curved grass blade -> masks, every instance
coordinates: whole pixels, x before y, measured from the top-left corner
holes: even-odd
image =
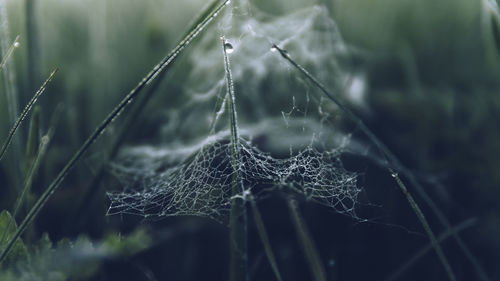
[[[30,111],[37,100],[40,96],[45,90],[48,84],[52,79],[56,73],[57,73],[58,69],[55,69],[49,76],[47,79],[40,88],[35,94],[25,107],[13,126],[9,132],[9,133],[6,140],[3,145],[0,151],[0,160],[2,159],[5,154],[6,151],[22,121],[23,121]]]
[[[115,120],[128,104],[132,102],[137,95],[141,92],[144,87],[151,82],[166,69],[191,42],[218,14],[231,0],[225,0],[219,5],[183,39],[179,42],[173,50],[142,79],[135,88],[132,89],[108,115],[94,131],[62,169],[57,176],[38,200],[31,209],[25,218],[19,226],[18,229],[9,243],[0,255],[0,264],[4,260],[15,241],[19,238],[57,189],[65,177],[75,164],[98,138],[111,123]]]
[[[314,77],[304,68],[292,59],[288,53],[288,52],[273,44],[272,49],[277,50],[282,57],[290,63],[312,82],[326,97],[334,103],[347,115],[349,119],[355,123],[370,140],[382,153],[384,155],[391,165],[386,168],[393,177],[400,188],[406,197],[410,205],[426,232],[450,280],[456,281],[455,275],[447,259],[428,222],[420,207],[416,202],[397,172],[391,167],[396,167],[396,169],[401,170],[402,164],[391,152],[365,124],[363,121],[342,102],[328,91],[325,86]],[[409,181],[413,184],[413,180]]]

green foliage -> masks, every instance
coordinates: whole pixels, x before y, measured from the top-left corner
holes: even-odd
[[[61,240],[54,245],[46,232],[43,234],[40,239],[29,247],[25,247],[20,239],[10,253],[0,273],[0,280],[8,280],[52,281],[67,280],[85,280],[95,275],[100,268],[103,262],[118,258],[123,259],[133,256],[151,247],[153,244],[151,237],[143,228],[139,228],[129,235],[125,236],[118,234],[109,234],[100,242],[92,242],[86,235],[80,235],[74,242],[66,238]],[[10,218],[8,213],[4,211],[0,216],[0,225],[3,226]]]
[[[7,243],[7,241],[10,241],[17,229],[17,224],[8,211],[4,210],[0,212],[0,249],[3,249]],[[22,240],[18,239],[14,244],[10,253],[6,258],[5,263],[1,264],[2,268],[10,268],[15,267],[15,265],[19,263],[26,262],[28,258],[28,254],[27,249]]]

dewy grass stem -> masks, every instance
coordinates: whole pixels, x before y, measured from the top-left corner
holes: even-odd
[[[304,68],[292,59],[286,51],[273,44],[272,49],[278,51],[280,55],[290,63],[312,82],[315,86],[319,88],[324,95],[334,103],[347,115],[349,119],[355,123],[370,140],[382,153],[387,159],[391,165],[399,170],[403,167],[401,163],[364,123],[362,120],[336,97],[329,92],[323,85]],[[419,205],[416,202],[404,183],[401,179],[396,171],[390,166],[388,166],[388,170],[406,197],[411,207],[412,208],[427,234],[450,280],[456,281],[455,275],[444,253]]]
[[[20,115],[9,132],[9,133],[6,140],[3,145],[0,151],[0,160],[2,159],[17,130],[22,122],[28,114],[37,100],[40,96],[45,90],[48,84],[52,79],[58,70],[59,69],[55,69],[49,76],[47,79],[40,88],[35,94],[25,107]]]
[[[225,0],[219,5],[209,14],[185,37],[177,44],[175,48],[140,81],[137,86],[130,91],[108,115],[87,139],[80,148],[66,164],[46,190],[41,196],[28,213],[7,245],[0,255],[0,264],[5,259],[8,253],[16,241],[23,233],[57,189],[65,177],[75,164],[99,137],[104,131],[118,116],[128,104],[132,102],[137,95],[141,92],[144,87],[152,81],[168,67],[189,44],[218,14],[231,0]]]
[[[247,226],[247,216],[245,204],[246,200],[245,196],[246,192],[241,179],[240,173],[241,157],[240,159],[239,135],[237,123],[237,114],[235,104],[235,98],[234,87],[227,50],[230,43],[226,42],[225,38],[221,36],[224,61],[224,65],[226,80],[227,90],[229,97],[227,105],[230,116],[231,146],[231,161],[233,170],[230,215],[229,221],[230,233],[230,281],[241,281],[248,280],[248,263]]]

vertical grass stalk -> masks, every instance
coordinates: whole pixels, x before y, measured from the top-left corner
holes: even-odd
[[[265,252],[272,269],[275,276],[278,281],[282,281],[282,279],[273,250],[272,249],[270,241],[263,221],[261,214],[253,197],[251,194],[248,199],[250,203],[253,216],[257,229],[260,238],[264,246]]]
[[[28,84],[28,89],[30,92],[33,91],[38,82],[38,73],[39,67],[38,58],[40,57],[39,53],[38,34],[36,29],[37,25],[37,20],[38,18],[35,7],[36,7],[36,0],[25,0],[25,12],[26,28],[27,46]]]
[[[229,2],[229,0],[225,0],[205,18],[185,37],[179,42],[173,50],[142,79],[135,88],[130,91],[108,115],[87,139],[73,156],[62,169],[46,190],[41,196],[31,209],[25,218],[19,226],[18,229],[9,243],[0,255],[0,264],[4,260],[17,239],[21,236],[29,225],[38,214],[58,188],[66,176],[76,163],[98,138],[111,123],[116,119],[126,106],[130,104],[141,91],[170,65],[182,52],[191,42],[217,15]]]
[[[325,270],[322,264],[321,259],[313,240],[310,234],[307,226],[305,222],[298,209],[297,202],[294,198],[287,198],[287,204],[289,209],[291,213],[291,217],[299,239],[298,239],[303,249],[308,263],[315,281],[326,281],[326,275]]]
[[[288,53],[284,50],[273,44],[272,49],[278,51],[282,57],[290,63],[312,82],[328,99],[334,103],[347,115],[350,120],[356,124],[369,139],[382,153],[389,163],[388,170],[406,197],[409,203],[427,234],[450,280],[456,281],[456,278],[448,261],[425,216],[397,172],[390,167],[395,167],[398,171],[405,170],[400,162],[364,123],[360,118],[356,115],[336,97],[329,92],[323,85],[304,68],[292,59]],[[410,183],[414,183],[412,179]]]
[[[233,170],[230,217],[229,219],[230,235],[230,281],[241,281],[248,280],[247,225],[247,216],[245,203],[246,199],[245,196],[246,192],[240,174],[240,166],[241,162],[240,153],[239,135],[237,123],[237,116],[235,104],[235,98],[234,87],[227,50],[228,43],[226,42],[224,37],[221,37],[224,60],[224,65],[227,89],[229,96],[227,105],[230,116],[231,146],[231,162]]]
[[[29,167],[32,163],[36,156],[38,148],[39,148],[40,140],[41,107],[38,105],[36,105],[33,110],[30,121],[27,141],[24,165],[25,167]]]
[[[30,192],[33,181],[36,173],[44,156],[50,140],[51,136],[45,135],[41,140],[38,151],[30,168],[26,177],[25,183],[23,188],[21,192],[18,196],[16,201],[12,215],[13,219],[8,223],[0,241],[0,245],[3,245],[5,241],[6,235],[9,231],[11,226],[11,222],[14,221],[18,213],[22,206],[27,194]]]
[[[3,82],[5,94],[5,98],[8,117],[7,119],[11,124],[14,123],[19,113],[19,97],[17,87],[15,66],[13,61],[7,58],[13,53],[8,50],[13,50],[12,47],[19,46],[19,41],[14,40],[11,46],[10,37],[10,32],[7,11],[7,0],[0,0],[0,49],[2,57],[6,58],[5,63],[2,67],[1,74],[3,77]],[[13,175],[12,190],[20,189],[22,176],[22,160],[23,156],[20,137],[19,135],[12,139],[13,145],[11,162],[9,166],[10,171]]]

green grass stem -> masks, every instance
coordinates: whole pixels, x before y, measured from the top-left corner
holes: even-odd
[[[25,0],[25,18],[26,22],[27,52],[27,65],[29,66],[27,70],[28,80],[28,90],[30,91],[34,90],[38,82],[39,65],[40,49],[38,38],[37,26],[38,22],[38,15],[36,12],[36,2],[41,2],[36,0]]]
[[[325,270],[322,264],[321,259],[314,242],[309,232],[307,225],[304,220],[298,208],[298,205],[296,200],[292,198],[287,198],[287,204],[290,211],[292,220],[300,242],[303,249],[312,274],[315,281],[326,281],[326,275]]]
[[[390,274],[386,281],[394,281],[400,278],[402,274],[412,267],[418,261],[423,257],[430,251],[434,248],[429,244],[419,250],[410,258],[394,272]],[[453,233],[460,232],[476,224],[477,219],[468,219],[454,227],[446,230],[446,231],[437,237],[438,241],[441,242],[447,239],[453,235]]]
[[[40,136],[41,109],[40,105],[36,105],[33,110],[30,121],[25,156],[26,156],[25,165],[27,167],[32,164],[32,162],[36,156],[38,148],[39,148]]]
[[[399,170],[403,166],[400,162],[364,123],[361,119],[342,102],[327,90],[325,86],[314,77],[304,68],[292,59],[286,51],[273,44],[272,48],[278,51],[280,55],[290,63],[312,82],[326,97],[334,103],[347,115],[349,119],[355,123],[370,140],[382,153],[387,159],[391,165]],[[425,216],[397,172],[390,166],[388,166],[388,170],[406,197],[408,202],[418,218],[427,234],[450,280],[455,281],[456,279],[455,275],[448,261],[428,222]]]
[[[45,90],[48,84],[53,78],[56,73],[57,73],[58,69],[55,69],[49,76],[25,107],[20,115],[9,132],[9,133],[0,151],[0,161],[4,157],[5,153],[22,121],[25,119],[29,112],[40,96]]]
[[[14,221],[25,200],[26,196],[30,192],[35,175],[39,169],[41,162],[44,157],[48,147],[49,143],[53,136],[55,131],[55,127],[59,119],[59,115],[61,108],[59,105],[54,112],[53,117],[52,115],[50,126],[45,136],[42,137],[39,143],[38,148],[32,162],[30,163],[30,167],[26,176],[23,189],[22,189],[21,193],[17,198],[12,215]],[[11,225],[11,220],[6,227],[6,231],[2,234],[2,238],[0,240],[0,245],[3,245],[6,237]]]
[[[34,160],[30,167],[25,180],[24,186],[21,192],[17,198],[14,209],[12,215],[14,220],[25,200],[26,196],[30,191],[35,175],[38,170],[40,166],[41,161],[43,158],[47,149],[51,136],[45,135],[41,140],[38,151]],[[0,241],[0,245],[4,244],[6,236],[11,226],[10,220],[6,227],[6,231],[4,232]]]
[[[280,273],[274,253],[272,249],[269,237],[266,230],[264,222],[262,218],[261,212],[260,212],[253,196],[254,195],[250,195],[249,200],[253,216],[257,229],[260,238],[263,244],[266,255],[275,276],[278,281],[282,281],[283,280]]]
[[[232,166],[233,170],[230,217],[229,219],[230,235],[230,281],[241,281],[248,280],[248,260],[247,229],[247,216],[245,203],[246,199],[244,197],[246,192],[240,175],[240,167],[241,163],[240,152],[239,134],[237,122],[237,115],[235,103],[235,95],[230,63],[227,52],[227,43],[224,37],[221,37],[224,60],[224,66],[226,78],[227,91],[229,95],[227,106],[230,117],[231,145]]]

